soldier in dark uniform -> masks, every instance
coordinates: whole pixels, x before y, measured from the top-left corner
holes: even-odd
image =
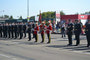
[[[32,22],[32,30],[33,38],[35,38],[34,34],[34,30],[35,26],[34,22]]]
[[[26,36],[26,23],[24,23],[23,27],[24,39]]]
[[[14,24],[12,22],[11,27],[11,35],[13,39],[14,37]]]
[[[2,37],[2,24],[0,24],[0,37]]]
[[[3,33],[2,37],[4,38],[4,26],[5,24],[3,22],[2,27],[2,35]]]
[[[7,22],[4,27],[5,31],[4,29],[5,38],[7,38],[7,34],[8,28]]]
[[[19,23],[17,23],[17,39],[19,36]]]
[[[89,22],[87,22],[85,30],[87,39],[87,47],[89,47],[90,45],[90,20],[87,21]]]
[[[74,31],[76,39],[76,45],[77,47],[80,43],[80,39],[81,29],[81,25],[78,20],[75,20]]]
[[[65,37],[66,37],[65,34],[65,27],[66,29],[65,24],[64,22],[61,27],[62,38]]]
[[[19,31],[19,34],[21,40],[23,36],[23,26],[21,22],[20,23],[18,27]]]
[[[28,31],[28,36],[29,40],[28,41],[32,40],[31,39],[31,32],[32,26],[30,22],[28,24],[28,28],[27,33]]]
[[[7,30],[8,34],[8,38],[12,37],[11,36],[11,27],[9,22],[8,24],[7,28],[8,26],[8,32]]]
[[[18,28],[17,27],[17,23],[15,23],[14,28],[14,32],[15,36],[14,34],[15,38],[14,39],[18,38],[17,37],[17,32]]]
[[[67,31],[68,39],[69,43],[68,46],[72,45],[72,40],[73,28],[73,22],[72,24],[71,20],[69,20],[69,24],[67,26]]]
[[[3,38],[5,38],[5,22],[3,25]]]

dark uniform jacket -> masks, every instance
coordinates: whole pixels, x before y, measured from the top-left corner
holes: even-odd
[[[27,31],[26,30],[26,25],[23,25],[23,32]]]
[[[32,27],[30,23],[28,26],[28,28],[27,32],[30,33],[31,33],[31,32]]]
[[[19,32],[23,32],[23,25],[18,25]]]
[[[17,25],[14,25],[14,32],[17,32],[18,28]]]
[[[3,27],[0,25],[0,32],[2,32]]]
[[[80,34],[81,32],[81,24],[80,23],[76,23],[74,26],[74,33],[76,34]]]
[[[85,31],[87,35],[90,34],[90,24],[87,23],[86,26]]]
[[[67,34],[72,34],[73,30],[72,32],[73,28],[73,24],[71,23],[69,23],[67,27]]]

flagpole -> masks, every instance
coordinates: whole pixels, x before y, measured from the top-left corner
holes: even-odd
[[[29,0],[27,0],[27,19],[29,23]]]

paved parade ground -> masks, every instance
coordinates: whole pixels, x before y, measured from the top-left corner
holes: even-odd
[[[0,60],[90,60],[90,48],[87,48],[86,45],[87,44],[86,37],[82,35],[81,38],[81,42],[79,46],[74,46],[75,45],[75,41],[74,39],[73,41],[73,46],[68,46],[67,47],[68,42],[67,37],[65,38],[61,38],[61,35],[59,34],[52,34],[52,40],[51,44],[47,44],[47,37],[46,35],[45,41],[44,43],[40,43],[41,41],[41,36],[39,36],[39,40],[36,44],[34,41],[36,40],[32,39],[32,41],[28,41],[28,38],[24,38],[20,40],[18,39],[6,39],[0,38]],[[74,38],[74,37],[73,35],[73,40]]]

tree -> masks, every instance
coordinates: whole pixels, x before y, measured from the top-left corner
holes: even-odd
[[[64,15],[66,14],[62,11],[60,11],[60,15]]]
[[[9,19],[12,20],[13,18],[12,14]]]
[[[82,14],[90,14],[90,11],[87,11],[89,12],[81,13]]]
[[[0,16],[0,18],[3,18],[3,16]]]
[[[78,12],[74,14],[76,15],[80,14],[78,13]]]
[[[55,19],[56,12],[52,11],[47,11],[49,12],[45,12],[41,13],[41,15],[43,20],[46,19],[46,20],[49,19]],[[65,14],[62,10],[60,13],[61,15],[65,15]],[[37,16],[39,16],[38,14]]]
[[[35,20],[35,16],[31,16],[30,19],[31,20]]]
[[[22,20],[23,19],[21,15],[20,17],[18,18]]]
[[[42,19],[48,18],[52,19],[50,18],[55,18],[55,12],[51,12],[53,11],[49,12],[43,12],[42,15]]]
[[[4,15],[4,18],[9,18],[9,16],[8,15]]]

